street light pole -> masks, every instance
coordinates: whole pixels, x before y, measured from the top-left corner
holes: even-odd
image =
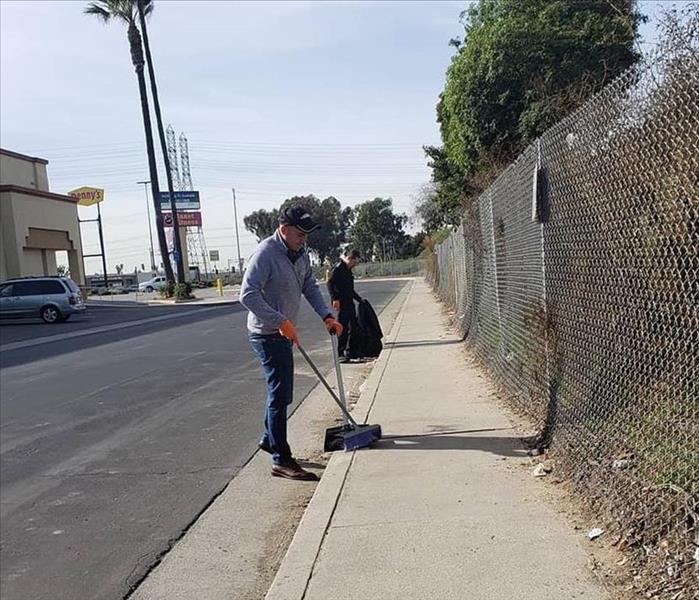
[[[235,223],[236,239],[238,260],[239,267],[239,271],[242,275],[243,269],[243,261],[241,255],[239,237],[238,223],[237,214],[236,197],[235,188],[232,188],[233,202],[234,217]]]
[[[152,231],[150,211],[149,207],[148,188],[151,182],[149,181],[140,181],[136,183],[144,185],[145,194],[146,198],[146,207],[147,211],[149,232],[150,244],[150,249],[151,269],[153,274],[157,274],[157,269],[154,258],[154,252]]]

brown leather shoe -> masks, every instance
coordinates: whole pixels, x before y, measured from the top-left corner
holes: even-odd
[[[315,473],[303,469],[295,460],[291,459],[283,464],[273,464],[272,466],[271,473],[273,476],[286,478],[294,480],[305,481],[318,481],[319,479]]]

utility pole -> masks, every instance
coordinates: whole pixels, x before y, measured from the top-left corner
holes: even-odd
[[[239,237],[238,223],[237,214],[236,197],[235,188],[232,188],[233,202],[234,217],[235,223],[236,239],[238,260],[239,267],[239,271],[242,275],[243,269],[243,260],[241,256]]]
[[[136,183],[144,185],[144,188],[146,200],[146,206],[148,219],[148,223],[150,244],[150,248],[151,270],[153,274],[157,274],[157,269],[154,258],[154,252],[152,231],[150,211],[149,207],[148,188],[151,182],[149,181],[140,181]]]
[[[164,164],[173,221],[173,228],[174,256],[176,263],[177,283],[185,284],[185,277],[182,252],[180,241],[180,229],[172,178],[172,172],[170,166],[158,95],[157,87],[150,49],[145,17],[144,0],[137,0],[142,36],[151,87],[154,110]]]

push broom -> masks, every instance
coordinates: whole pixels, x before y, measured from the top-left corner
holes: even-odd
[[[329,428],[326,431],[324,446],[325,451],[334,451],[342,449],[350,451],[367,446],[381,438],[381,425],[358,424],[347,410],[346,405],[344,388],[339,360],[336,336],[331,334],[334,361],[338,386],[339,398],[307,353],[301,346],[297,346],[302,355],[343,413],[345,421],[343,425]]]

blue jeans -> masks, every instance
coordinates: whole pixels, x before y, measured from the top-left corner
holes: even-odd
[[[263,438],[273,449],[272,461],[276,464],[282,464],[290,459],[292,455],[287,439],[287,406],[291,404],[293,397],[293,379],[294,371],[292,342],[278,334],[264,335],[250,333],[249,337],[252,348],[260,360],[267,384],[267,397],[265,411],[265,433]]]

